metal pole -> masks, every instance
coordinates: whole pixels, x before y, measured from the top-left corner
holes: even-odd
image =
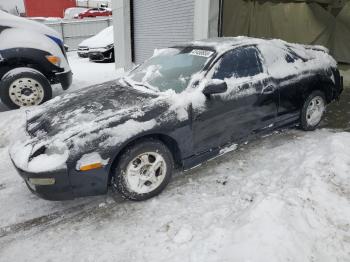
[[[131,17],[130,0],[112,0],[113,17],[114,35],[115,58],[116,64],[116,68],[123,68],[126,70],[130,69],[132,66],[131,36]]]

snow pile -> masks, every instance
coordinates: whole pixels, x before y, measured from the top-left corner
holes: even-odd
[[[336,67],[337,63],[324,49],[315,47],[315,50],[311,49],[307,49],[306,46],[295,44],[289,44],[281,40],[272,40],[267,43],[258,44],[259,49],[262,53],[264,61],[266,62],[267,70],[273,77],[278,78],[283,78],[287,76],[300,74],[301,73],[308,73],[312,74],[313,71],[318,70],[323,70],[327,71],[332,67]],[[289,56],[291,60],[288,64],[285,59]],[[295,56],[291,57],[290,54],[291,52],[295,52]],[[308,61],[302,60],[307,59]]]

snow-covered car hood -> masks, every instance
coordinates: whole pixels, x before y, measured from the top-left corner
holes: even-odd
[[[100,84],[75,93],[71,93],[61,97],[56,98],[42,106],[33,116],[29,116],[27,124],[27,130],[30,135],[41,140],[45,140],[74,141],[74,146],[82,146],[86,143],[90,142],[96,138],[112,136],[111,130],[115,127],[128,121],[133,121],[142,123],[155,118],[168,107],[163,103],[155,103],[152,101],[158,97],[155,94],[139,91],[133,88],[120,85],[115,81]]]
[[[103,30],[94,36],[83,41],[78,45],[81,47],[98,48],[102,48],[112,44],[114,43],[114,39],[113,26],[111,26]]]

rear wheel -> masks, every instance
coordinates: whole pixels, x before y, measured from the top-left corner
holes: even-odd
[[[35,69],[25,68],[17,68],[10,71],[4,75],[0,82],[0,97],[2,101],[5,105],[11,109],[16,109],[22,107],[33,106],[41,104],[48,100],[52,98],[52,91],[50,83],[44,75]]]
[[[128,147],[122,155],[117,166],[113,172],[112,183],[112,188],[121,194],[125,198],[130,200],[139,201],[146,200],[155,196],[162,192],[169,182],[171,178],[174,166],[173,158],[171,153],[167,147],[160,141],[149,139]]]
[[[315,130],[321,121],[324,115],[326,107],[326,101],[324,93],[320,91],[314,91],[309,95],[304,104],[302,109],[301,116],[301,128],[306,131],[311,131]]]

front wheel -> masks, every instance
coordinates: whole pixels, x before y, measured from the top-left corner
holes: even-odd
[[[321,121],[324,115],[326,107],[326,101],[324,93],[320,91],[313,91],[308,97],[304,103],[301,114],[301,128],[306,131],[311,131],[315,130]]]
[[[120,158],[117,166],[113,172],[112,183],[112,188],[121,194],[125,198],[130,200],[139,201],[146,200],[155,196],[161,193],[170,181],[174,167],[174,163],[172,155],[168,148],[160,141],[150,139],[134,144],[126,149]]]
[[[22,67],[14,69],[6,73],[3,77],[0,82],[0,97],[2,101],[5,105],[11,109],[16,109],[22,107],[38,105],[43,103],[52,98],[52,91],[50,83],[44,75],[35,69]]]

